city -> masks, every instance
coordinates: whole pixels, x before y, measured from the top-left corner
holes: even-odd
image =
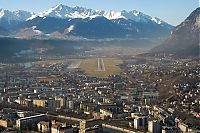
[[[199,129],[200,122],[199,109],[200,100],[199,96],[200,92],[200,86],[199,77],[200,69],[199,58],[179,60],[173,59],[169,56],[158,55],[155,57],[136,57],[124,60],[120,66],[121,72],[116,75],[111,75],[107,77],[94,77],[85,73],[80,67],[82,62],[75,60],[69,59],[69,61],[60,59],[45,62],[35,63],[25,69],[25,65],[15,64],[11,65],[1,64],[0,87],[1,85],[1,118],[0,122],[1,126],[10,130],[34,130],[39,126],[39,130],[44,131],[54,130],[55,126],[60,126],[56,128],[60,131],[74,132],[79,130],[100,132],[104,129],[115,129],[121,131],[126,130],[129,132],[142,132],[147,131],[151,132],[164,130],[165,131],[174,131],[191,132]],[[103,62],[104,58],[96,58],[96,65],[93,69],[101,73],[102,65],[106,71],[106,61],[104,67]],[[92,120],[92,123],[87,126]]]
[[[34,9],[25,4],[27,1],[23,0],[20,2],[21,4],[13,2],[12,6],[3,0],[0,2],[0,133],[197,133],[200,132],[200,45],[199,40],[199,31],[200,31],[200,9],[197,3],[199,2],[186,0],[182,3],[184,5],[178,9],[170,5],[180,6],[181,0],[176,1],[171,0],[161,3],[157,0],[157,4],[143,0],[135,4],[135,9],[137,8],[149,14],[154,14],[159,17],[154,17],[132,9],[129,4],[121,1],[116,2],[117,5],[125,6],[122,9],[108,2],[109,10],[108,10],[100,5],[99,1],[94,2],[90,0],[86,1],[87,6],[80,2],[69,1],[69,3],[62,0],[59,1],[59,3],[54,1],[49,2],[50,5],[55,5],[50,8],[46,1],[40,3],[39,0],[36,0],[37,6],[34,6],[36,9]],[[14,3],[17,5],[17,8],[26,9],[30,11],[18,10],[15,11]],[[128,0],[133,6],[135,1]],[[151,10],[144,3],[153,7]],[[188,6],[187,12],[183,6]],[[80,7],[76,5],[82,5],[83,7]],[[172,12],[166,10],[172,9]],[[165,18],[166,21],[159,18]],[[70,6],[64,4],[69,4]]]

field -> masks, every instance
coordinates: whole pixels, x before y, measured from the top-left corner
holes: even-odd
[[[95,48],[88,53],[91,53],[91,55],[104,56],[113,58],[118,57],[129,56],[133,56],[144,53],[145,52],[150,49],[139,48],[125,47],[102,47],[98,48]]]
[[[105,77],[109,76],[110,75],[114,75],[119,74],[121,73],[121,69],[120,69],[119,65],[122,64],[122,60],[117,58],[99,58],[91,57],[93,58],[79,59],[75,59],[57,60],[51,60],[35,62],[34,65],[38,65],[41,66],[45,65],[46,66],[54,64],[62,64],[60,63],[68,64],[68,65],[65,70],[66,71],[75,71],[78,69],[79,69],[85,72],[88,76]],[[50,81],[56,79],[56,77],[51,77],[41,76],[43,77],[38,77],[38,80]]]
[[[103,62],[105,67],[105,70],[101,71],[98,70],[98,59],[96,58],[90,58],[82,60],[82,62],[80,66],[80,69],[84,71],[85,72],[90,76],[102,77],[106,77],[110,75],[113,75],[120,74],[121,70],[118,65],[122,63],[122,60],[115,58],[103,58]]]

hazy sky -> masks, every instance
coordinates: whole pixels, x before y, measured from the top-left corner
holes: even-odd
[[[81,6],[94,9],[103,10],[113,10],[117,11],[126,10],[130,11],[131,10],[137,10],[149,15],[160,18],[161,19],[173,25],[176,25],[183,21],[192,11],[198,7],[199,7],[199,0],[0,0],[0,8],[12,10],[19,10],[19,9],[38,13],[39,12],[44,11],[58,4],[64,4],[70,6]]]

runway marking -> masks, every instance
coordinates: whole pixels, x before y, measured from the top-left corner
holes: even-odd
[[[97,58],[98,67],[98,71],[105,71],[105,67],[104,63],[103,58]]]

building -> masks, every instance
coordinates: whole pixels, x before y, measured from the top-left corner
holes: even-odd
[[[48,101],[47,99],[47,102],[46,107],[49,108],[56,109],[57,108],[61,108],[60,101],[60,100],[49,99]]]
[[[39,107],[46,107],[46,100],[34,99],[33,101],[33,105]]]
[[[105,109],[100,109],[100,112],[103,117],[108,117],[113,118],[113,113],[112,112]]]
[[[53,125],[52,123],[51,132],[52,133],[74,133],[74,128],[71,126],[64,125],[60,123],[54,123]]]
[[[100,104],[100,108],[103,109],[109,110],[110,111],[114,113],[123,113],[123,106],[122,105],[108,104]]]
[[[178,124],[178,128],[183,132],[189,132],[189,128],[190,129],[188,125],[182,122],[179,122]]]
[[[51,132],[51,125],[52,127],[51,122],[48,122],[42,121],[37,124],[38,131],[44,133]]]
[[[71,100],[67,100],[66,103],[66,108],[69,109],[73,110],[74,108],[74,102]]]
[[[39,107],[43,107],[56,109],[57,108],[61,108],[61,104],[60,100],[48,99],[49,100],[35,99],[33,101],[33,105]]]
[[[80,121],[80,128],[79,133],[103,133],[102,125],[100,124],[98,120],[90,119],[92,120],[84,120]]]
[[[0,119],[0,127],[9,128],[7,127],[12,127],[13,125],[12,121],[8,119]]]
[[[7,99],[8,102],[10,103],[15,102],[15,101],[17,98],[17,96],[9,96]]]
[[[61,97],[55,97],[55,100],[59,100],[60,102],[60,106],[61,108],[65,108],[66,106],[66,99]]]
[[[134,116],[134,128],[138,130],[146,130],[148,125],[148,116],[142,115],[140,114],[138,114]]]
[[[32,107],[33,103],[32,100],[28,99],[24,99],[26,100],[20,100],[20,103],[19,104],[23,106],[30,107]]]
[[[24,111],[26,112],[20,111],[16,113],[18,114],[17,115],[21,118],[28,117],[32,115],[34,115],[34,113],[32,112]]]
[[[51,133],[59,133],[60,128],[63,126],[62,124],[58,123],[53,123],[51,129]]]
[[[147,103],[148,105],[157,103],[158,102],[159,94],[158,92],[143,92],[142,96],[146,105]]]
[[[178,129],[174,127],[168,127],[164,126],[166,127],[162,127],[162,133],[178,133]]]
[[[104,103],[99,105],[100,109],[101,116],[106,117],[115,118],[119,118],[126,117],[127,115],[127,113],[125,113],[122,105],[121,104],[117,105],[113,104],[106,104]]]
[[[148,132],[153,133],[160,133],[161,131],[161,125],[159,121],[157,120],[150,120],[152,121],[148,121]]]
[[[41,115],[36,115],[28,117],[21,118],[17,120],[16,121],[16,127],[21,130],[22,129],[32,129],[36,128],[38,123],[41,121],[48,121],[48,119],[47,115],[43,114],[39,114]]]
[[[102,128],[103,127],[95,126],[94,127],[88,128],[85,130],[85,133],[103,133]]]
[[[114,86],[115,89],[122,89],[124,86],[124,84],[122,83],[115,83]]]

